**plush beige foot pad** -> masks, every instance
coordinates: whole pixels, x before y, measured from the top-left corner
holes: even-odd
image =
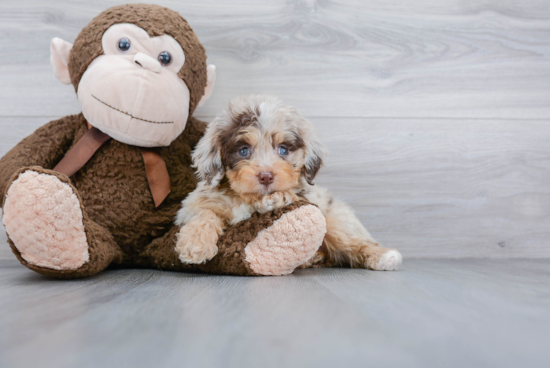
[[[312,258],[322,243],[326,230],[326,221],[320,210],[314,205],[305,205],[293,211],[284,214],[267,229],[260,231],[255,239],[249,243],[245,249],[246,259],[254,272],[263,275],[284,275],[292,273],[296,268]]]
[[[52,175],[42,174],[29,170],[24,172],[12,183],[7,192],[3,212],[3,222],[6,228],[8,235],[24,260],[33,265],[58,270],[76,270],[89,260],[88,246],[83,223],[83,217],[80,202],[70,186]]]

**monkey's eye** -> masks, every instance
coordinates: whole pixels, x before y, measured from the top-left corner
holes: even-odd
[[[131,43],[129,39],[127,38],[123,38],[119,40],[117,46],[119,50],[123,52],[127,52],[131,47]]]
[[[278,149],[278,154],[281,156],[287,156],[289,152],[289,151],[286,147],[282,146],[279,146]]]
[[[158,60],[162,65],[167,66],[172,62],[172,59],[170,53],[166,51],[164,51],[160,53],[158,57]]]
[[[239,155],[239,156],[243,157],[247,157],[248,156],[250,152],[248,148],[249,147],[243,147],[238,151]]]

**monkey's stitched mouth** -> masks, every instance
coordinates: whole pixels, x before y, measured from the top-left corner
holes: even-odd
[[[143,121],[148,123],[157,124],[172,124],[175,122],[157,122],[144,119],[134,116],[131,114],[127,112],[125,112],[114,107],[101,100],[92,94],[91,96],[98,101],[108,107],[114,110],[124,114],[138,120]]]

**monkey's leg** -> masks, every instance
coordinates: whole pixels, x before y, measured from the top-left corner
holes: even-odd
[[[13,176],[8,184],[3,209],[3,221],[7,231],[9,243],[13,251],[22,264],[38,273],[57,278],[76,278],[90,276],[104,270],[112,262],[121,260],[122,252],[107,229],[89,219],[76,189],[70,182],[67,176],[39,167],[22,168]]]
[[[320,246],[326,231],[325,219],[318,208],[306,202],[300,202],[266,214],[255,213],[251,219],[241,222],[226,230],[217,243],[218,253],[214,258],[204,264],[192,265],[186,265],[181,262],[175,249],[179,228],[175,225],[164,237],[154,240],[142,253],[143,266],[155,267],[160,269],[186,271],[202,271],[210,273],[238,275],[281,275],[288,274],[311,258]]]

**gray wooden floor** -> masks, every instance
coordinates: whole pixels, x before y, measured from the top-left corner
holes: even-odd
[[[66,281],[47,279],[24,268],[12,260],[0,260],[0,367],[237,367],[438,367],[547,367],[550,356],[550,260],[463,260],[408,260],[398,272],[379,272],[345,269],[301,270],[290,276],[257,278],[231,277],[164,272],[151,270],[113,270],[89,279]]]

